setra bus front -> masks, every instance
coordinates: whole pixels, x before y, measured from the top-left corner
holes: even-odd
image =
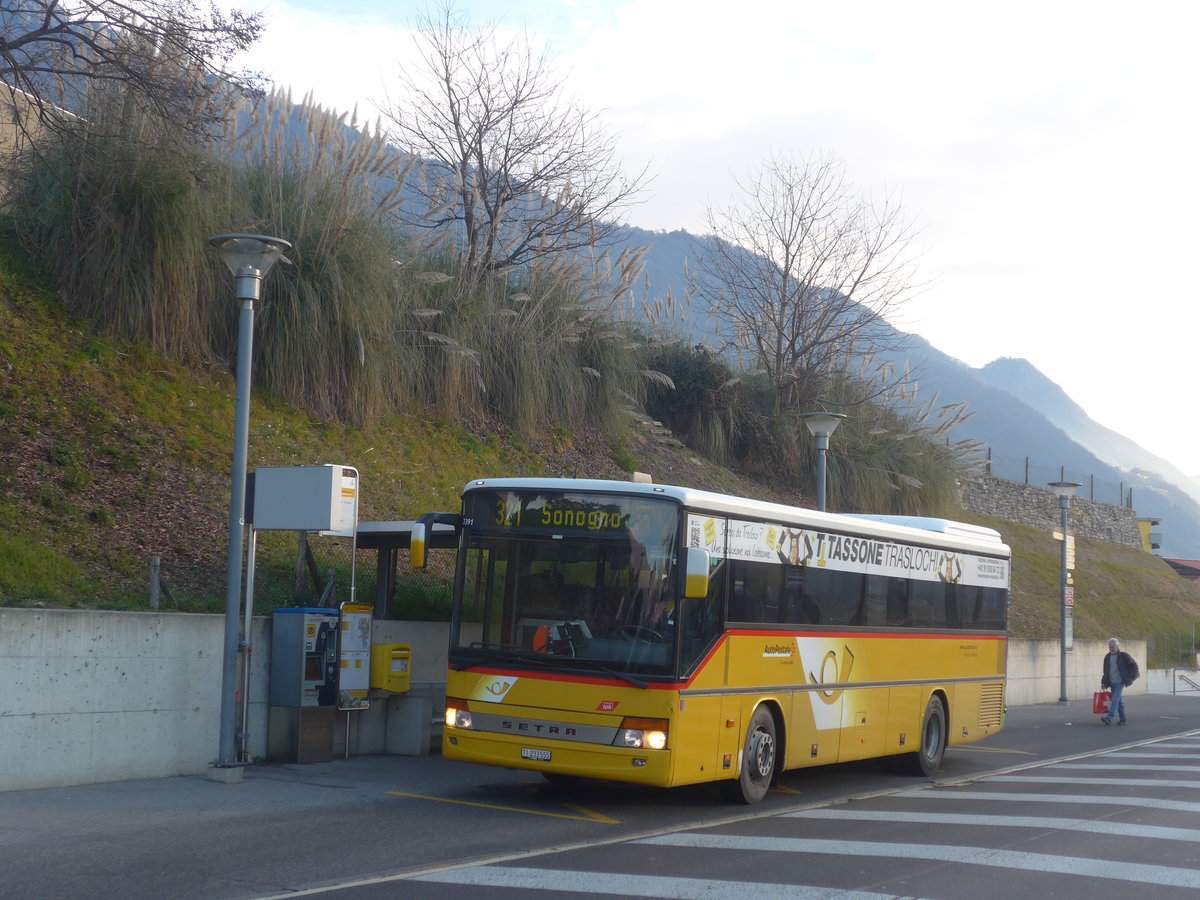
[[[573,482],[569,491],[535,478],[472,482],[464,493],[450,639],[443,749],[444,758],[542,772],[548,779],[588,777],[666,786],[672,783],[672,723],[678,704],[679,674],[691,670],[719,636],[719,613],[707,605],[709,554],[684,548],[680,503],[663,488],[610,482]]]

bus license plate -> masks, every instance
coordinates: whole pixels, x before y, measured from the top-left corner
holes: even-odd
[[[521,748],[521,758],[537,761],[551,761],[551,751],[542,749]]]

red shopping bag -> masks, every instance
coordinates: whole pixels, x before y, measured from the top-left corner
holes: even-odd
[[[1108,691],[1099,691],[1094,693],[1093,698],[1093,713],[1103,715],[1109,713],[1112,694]]]

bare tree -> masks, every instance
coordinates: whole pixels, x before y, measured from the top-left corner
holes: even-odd
[[[17,133],[23,135],[61,128],[83,109],[86,92],[98,85],[116,88],[127,102],[132,102],[182,130],[204,133],[218,111],[210,103],[221,91],[236,87],[257,93],[260,77],[232,67],[234,56],[256,42],[262,30],[261,13],[222,12],[213,4],[205,10],[185,0],[0,0],[0,95],[12,109]]]
[[[723,210],[708,209],[707,222],[711,236],[701,241],[693,287],[697,298],[729,324],[770,380],[778,413],[818,399],[831,375],[851,364],[853,355],[871,349],[894,349],[899,334],[884,321],[909,297],[912,269],[909,255],[913,231],[901,218],[899,207],[890,198],[879,208],[854,193],[845,180],[843,168],[831,160],[801,161],[777,154],[762,162],[746,181],[738,181],[738,196]]]
[[[546,53],[536,54],[525,38],[502,43],[494,28],[474,32],[462,24],[448,4],[421,20],[417,36],[420,64],[401,70],[399,98],[384,111],[397,147],[426,162],[411,187],[420,201],[400,214],[405,225],[440,236],[457,228],[462,262],[474,270],[496,270],[527,263],[558,253],[597,245],[618,225],[621,212],[638,198],[646,172],[627,178],[616,160],[615,139],[601,128],[597,115],[564,98],[564,83],[552,68]]]

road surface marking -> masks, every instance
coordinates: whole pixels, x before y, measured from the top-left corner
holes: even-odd
[[[958,864],[1042,872],[1175,887],[1200,888],[1200,870],[1099,859],[1014,851],[977,846],[945,845],[731,835],[704,833],[680,833],[635,841],[639,844],[750,852],[769,851],[785,853],[928,860]]]
[[[534,810],[440,797],[393,791],[389,791],[390,795],[489,809],[575,820],[590,821],[606,824],[619,824],[619,820],[614,819],[573,804],[563,804],[569,808],[575,810],[580,815],[571,815],[546,811]]]
[[[783,814],[783,818],[941,824],[1017,827],[1064,830],[1133,837],[1195,842],[1200,842],[1200,830],[1181,828],[1154,826],[1075,818],[976,814],[899,812],[834,809],[812,809]]]
[[[610,894],[615,896],[668,898],[674,900],[759,900],[766,896],[791,900],[895,900],[897,894],[767,882],[745,882],[590,871],[560,870],[494,866],[484,866],[425,875],[410,880],[415,881],[475,886],[483,888],[510,888],[553,891],[557,894],[576,893]]]

